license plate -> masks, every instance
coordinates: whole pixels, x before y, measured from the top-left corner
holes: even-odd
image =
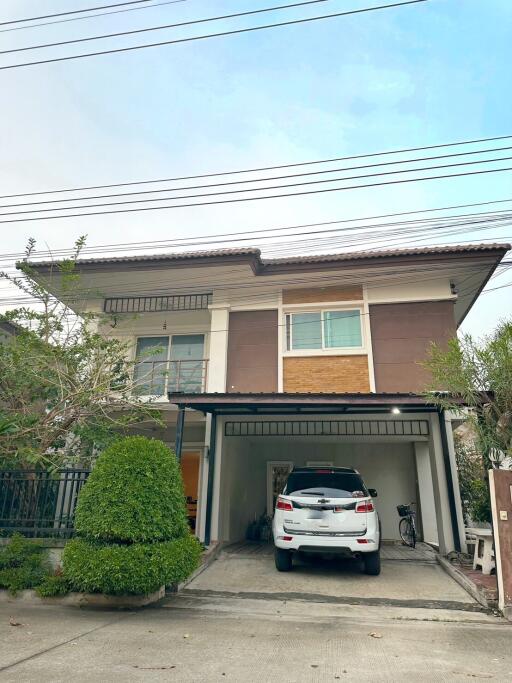
[[[317,511],[311,510],[308,517],[309,519],[313,519],[320,520],[324,518],[326,514],[322,511]]]

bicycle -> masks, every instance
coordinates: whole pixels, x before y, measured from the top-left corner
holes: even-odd
[[[416,545],[417,536],[415,518],[416,512],[412,509],[413,503],[406,505],[398,505],[397,508],[398,513],[401,518],[399,525],[399,533],[404,544],[414,549]]]

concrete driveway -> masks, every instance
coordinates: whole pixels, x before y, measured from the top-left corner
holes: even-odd
[[[425,545],[415,551],[399,546],[382,546],[382,570],[380,576],[374,577],[365,575],[358,560],[326,560],[311,558],[295,562],[292,572],[282,574],[275,569],[271,547],[244,543],[227,547],[211,565],[188,585],[185,594],[191,596],[217,598],[224,596],[228,598],[296,600],[340,604],[407,607],[433,609],[447,609],[482,612],[481,606],[442,569],[436,561],[434,552]]]

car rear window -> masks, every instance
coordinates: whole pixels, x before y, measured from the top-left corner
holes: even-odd
[[[295,495],[347,498],[357,497],[362,495],[367,496],[367,491],[360,476],[354,473],[336,472],[293,472],[289,475],[284,492],[287,495],[297,494]]]

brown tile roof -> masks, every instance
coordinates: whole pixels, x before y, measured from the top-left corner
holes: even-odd
[[[196,251],[113,257],[87,258],[78,260],[78,264],[87,265],[97,265],[113,263],[125,263],[159,261],[175,261],[205,259],[218,259],[239,257],[254,261],[259,269],[275,265],[311,264],[369,259],[379,259],[408,256],[423,255],[464,254],[472,253],[498,251],[508,251],[512,246],[507,243],[481,243],[479,244],[438,246],[413,248],[406,248],[360,251],[268,259],[261,259],[261,250],[257,248],[236,248]],[[33,267],[50,267],[55,262],[47,261],[34,262]]]
[[[500,250],[509,250],[512,246],[507,243],[480,243],[482,244],[459,245],[453,245],[430,247],[407,248],[376,250],[349,252],[334,254],[317,255],[294,257],[286,257],[275,259],[263,259],[263,264],[284,264],[307,263],[317,263],[348,260],[353,260],[373,258],[385,258],[401,256],[426,255],[481,252]]]

